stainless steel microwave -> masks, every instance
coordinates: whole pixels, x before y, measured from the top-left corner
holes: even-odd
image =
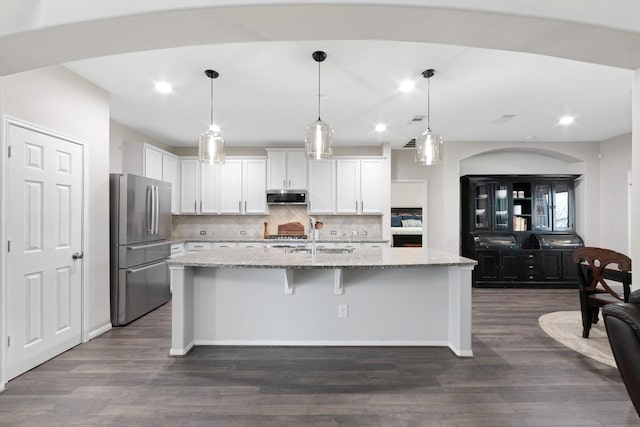
[[[267,204],[307,204],[307,194],[305,191],[295,190],[291,191],[291,190],[277,190],[273,191],[267,191]]]

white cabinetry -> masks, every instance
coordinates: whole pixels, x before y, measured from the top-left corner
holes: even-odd
[[[265,158],[257,159],[236,159],[228,157],[223,165],[202,164],[196,159],[182,159],[182,200],[181,205],[182,213],[201,214],[259,214],[263,215],[267,213],[266,194],[266,162]]]
[[[341,214],[383,214],[382,178],[383,164],[383,159],[336,159],[336,213]]]
[[[310,214],[334,214],[336,211],[336,183],[335,160],[310,160],[308,163],[309,173],[308,210]]]
[[[266,193],[266,161],[262,159],[238,159],[234,160],[227,160],[224,165],[220,166],[219,184],[220,204],[220,213],[225,214],[258,214],[262,215],[267,214]]]
[[[178,157],[155,146],[145,143],[125,143],[123,146],[123,172],[144,176],[149,178],[156,179],[171,183],[171,193],[172,195],[171,206],[172,214],[180,213],[180,163]]]
[[[296,150],[294,149],[268,149],[267,186],[268,190],[280,190],[284,189],[301,190],[307,189],[307,160],[303,149]]]
[[[182,214],[195,214],[200,213],[201,198],[200,193],[200,162],[196,159],[181,159],[181,179],[180,210]]]
[[[172,258],[178,256],[184,255],[185,251],[184,243],[172,243],[170,247],[170,255]]]
[[[199,252],[210,249],[212,248],[212,244],[207,242],[186,242],[185,247],[188,254]]]

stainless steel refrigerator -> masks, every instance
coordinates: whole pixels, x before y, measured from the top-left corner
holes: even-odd
[[[111,321],[114,326],[125,325],[170,300],[170,277],[166,260],[170,257],[171,213],[171,187],[170,183],[131,174],[110,174],[110,283]]]

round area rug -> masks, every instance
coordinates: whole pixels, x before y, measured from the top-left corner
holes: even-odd
[[[584,355],[613,367],[617,366],[611,351],[606,332],[603,319],[601,317],[598,323],[593,325],[590,331],[589,338],[582,338],[582,323],[580,311],[559,311],[542,315],[539,319],[539,323],[544,332],[560,343]]]

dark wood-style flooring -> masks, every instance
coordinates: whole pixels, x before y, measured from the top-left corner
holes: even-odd
[[[11,381],[0,398],[0,425],[20,426],[393,426],[623,426],[640,424],[617,370],[567,349],[544,334],[536,322],[540,315],[552,311],[578,309],[578,296],[575,290],[523,290],[473,289],[473,358],[459,359],[446,348],[226,347],[197,347],[185,358],[168,357],[170,338],[170,308],[169,304],[124,328],[117,328],[90,342],[69,351]]]

